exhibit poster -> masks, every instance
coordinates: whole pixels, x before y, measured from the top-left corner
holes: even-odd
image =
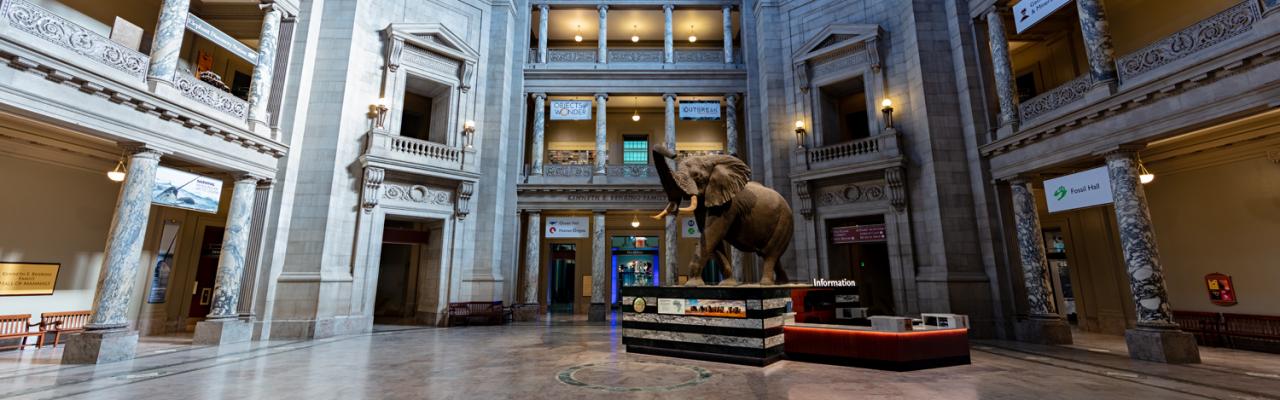
[[[589,237],[590,227],[589,217],[558,217],[555,216],[546,218],[545,233],[545,238],[585,238]]]
[[[683,217],[680,223],[681,237],[688,238],[696,238],[701,237],[700,231],[697,225],[694,217]]]
[[[170,220],[164,222],[156,253],[156,261],[152,272],[151,283],[147,301],[151,304],[164,303],[167,298],[167,288],[174,263],[176,246],[180,225],[178,221]]]
[[[221,180],[161,166],[157,168],[152,200],[153,204],[210,213],[217,213],[223,184]]]
[[[56,263],[0,263],[0,296],[49,295],[53,294],[60,266]]]
[[[746,318],[746,307],[745,300],[694,299],[680,299],[658,298],[658,314],[718,317],[741,318]]]
[[[720,101],[716,100],[683,100],[679,102],[679,116],[681,120],[693,120],[712,121],[720,119],[721,111]]]
[[[592,112],[592,101],[588,100],[550,100],[550,120],[588,120],[592,119],[591,110]]]

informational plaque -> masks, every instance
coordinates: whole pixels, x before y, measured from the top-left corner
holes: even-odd
[[[684,100],[679,102],[679,118],[682,120],[719,120],[721,113],[721,106],[719,101],[711,100]]]
[[[867,243],[872,242],[886,242],[886,237],[885,224],[868,224],[864,225],[858,225],[832,228],[832,243],[837,244]]]
[[[697,238],[701,237],[700,231],[697,225],[694,217],[683,217],[680,221],[681,237],[688,238]]]
[[[585,238],[589,237],[590,227],[589,217],[561,217],[550,217],[546,218],[545,234],[544,236],[548,238]]]
[[[153,188],[153,204],[210,213],[216,213],[218,209],[223,182],[218,179],[194,174],[183,171],[165,167],[158,167]]]
[[[0,296],[45,295],[53,294],[60,266],[56,263],[0,263]]]
[[[553,100],[549,102],[550,104],[550,120],[588,120],[592,119],[591,110],[592,112],[592,101],[586,100]]]
[[[682,299],[658,298],[658,313],[662,314],[738,318],[746,318],[746,304],[744,300],[700,299]]]

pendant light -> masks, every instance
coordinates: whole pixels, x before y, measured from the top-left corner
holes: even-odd
[[[639,222],[637,215],[633,215],[633,221],[631,221],[631,227],[635,228],[639,228],[640,224],[640,220]]]
[[[1138,159],[1139,179],[1140,183],[1145,185],[1150,183],[1155,180],[1155,175],[1149,171],[1139,157]]]
[[[583,37],[581,33],[581,28],[580,24],[578,25],[577,26],[577,32],[574,38],[575,42],[581,42],[583,41]]]
[[[640,41],[640,37],[638,35],[638,27],[637,25],[633,25],[633,34],[631,38],[632,43],[637,43]]]
[[[691,43],[693,43],[697,41],[697,37],[694,30],[694,25],[690,25],[690,35],[687,40]]]
[[[632,118],[631,116],[632,121],[636,122],[640,121],[640,117],[638,114],[638,98],[634,97],[633,98],[633,106],[634,110]]]
[[[111,180],[117,182],[121,182],[126,178],[126,173],[124,170],[124,159],[122,155],[118,162],[113,170],[107,172],[107,177]]]

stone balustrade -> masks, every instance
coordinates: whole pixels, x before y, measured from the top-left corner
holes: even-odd
[[[877,162],[901,157],[900,146],[900,133],[890,129],[878,135],[834,145],[802,150],[802,155],[793,159],[793,163],[799,163],[793,167],[799,170],[818,170],[836,168],[845,168],[851,165],[868,162]]]
[[[150,61],[149,56],[116,43],[101,35],[53,12],[26,0],[4,0],[0,7],[0,14],[9,27],[25,32],[57,46],[80,54],[98,63],[125,73],[141,82],[145,78]]]
[[[239,98],[221,89],[197,79],[185,72],[178,72],[174,78],[174,86],[186,97],[242,121],[247,117],[249,102]]]
[[[606,53],[607,64],[663,64],[664,52],[663,48],[609,48]],[[597,49],[575,48],[552,48],[547,50],[547,64],[593,64],[597,62],[598,54]],[[674,49],[673,56],[675,64],[725,64],[724,50],[716,48],[698,49]],[[538,49],[529,49],[527,61],[530,64],[538,64]],[[734,56],[734,64],[742,63],[741,52],[735,49]]]
[[[410,137],[377,132],[370,132],[370,145],[367,151],[369,156],[383,162],[388,162],[414,169],[431,168],[449,171],[456,171],[473,168],[475,159],[473,151]]]
[[[1253,0],[1247,0],[1134,52],[1117,59],[1119,77],[1122,83],[1152,71],[1251,30],[1262,18],[1258,2]]]
[[[1019,104],[1020,119],[1024,124],[1035,120],[1041,117],[1063,109],[1067,106],[1084,99],[1086,94],[1094,85],[1095,81],[1092,74],[1086,73],[1051,90]]]

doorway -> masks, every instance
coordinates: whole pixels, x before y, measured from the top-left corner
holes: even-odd
[[[438,229],[433,229],[437,224],[425,221],[400,220],[388,218],[384,224],[376,290],[374,296],[373,318],[375,324],[400,325],[436,325],[438,317],[436,295],[438,288],[438,280],[440,245],[441,236]]]
[[[896,315],[890,267],[889,250],[883,214],[827,220],[828,274],[827,280],[836,280],[845,279],[854,281],[857,294],[856,301],[857,307],[866,309],[866,316],[885,315]]]
[[[200,251],[193,286],[187,320],[187,330],[193,330],[196,323],[205,319],[210,312],[212,296],[215,282],[225,228],[218,226],[207,226],[203,231],[200,244]]]
[[[574,309],[575,295],[574,291],[576,279],[576,244],[551,244],[549,290],[550,296],[549,311],[553,313],[572,313]]]

